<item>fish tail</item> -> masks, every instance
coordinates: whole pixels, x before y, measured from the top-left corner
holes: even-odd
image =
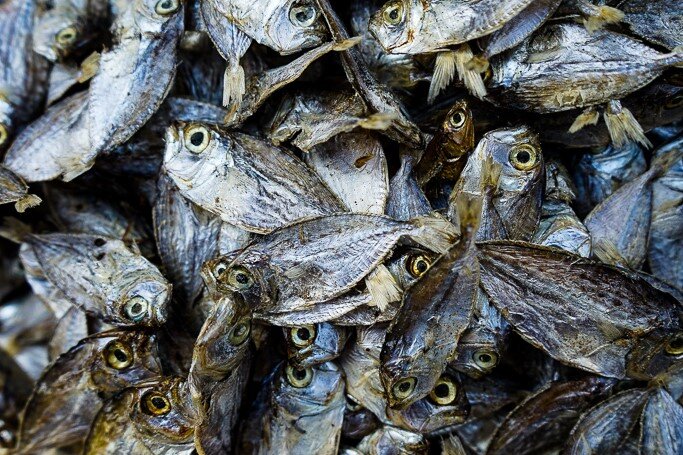
[[[473,60],[474,56],[469,45],[467,44],[462,44],[455,52],[455,65],[460,79],[471,94],[482,100],[487,94],[483,79],[480,73],[471,69],[468,69],[468,64]]]
[[[361,42],[361,37],[357,36],[353,37],[338,42],[333,45],[332,50],[335,51],[343,51],[347,50]]]
[[[683,46],[676,46],[671,53],[663,55],[657,62],[657,66],[662,69],[670,67],[674,67],[683,68]]]
[[[246,90],[245,77],[244,69],[239,63],[239,61],[231,61],[226,68],[224,76],[223,101],[223,105],[226,107],[233,105],[238,107],[241,103]]]
[[[428,95],[428,103],[431,104],[441,91],[451,83],[455,75],[456,69],[456,52],[452,51],[444,51],[437,54],[435,62],[434,70],[430,84]]]
[[[100,60],[101,54],[98,52],[93,52],[82,62],[79,76],[77,80],[79,83],[83,83],[89,80],[96,75],[99,69],[100,64]]]
[[[409,234],[414,241],[427,248],[435,252],[442,254],[448,251],[458,238],[458,232],[456,227],[446,219],[436,215],[419,217],[409,221],[414,227],[418,229],[417,233]]]
[[[385,311],[391,302],[397,301],[401,299],[401,289],[393,276],[384,264],[379,264],[365,279],[367,289],[372,298],[371,303],[379,308],[380,311]]]
[[[358,125],[359,126],[365,129],[374,130],[385,130],[389,128],[392,124],[396,117],[393,113],[375,113],[361,120]]]
[[[576,117],[573,123],[570,127],[568,131],[570,133],[575,133],[583,128],[588,125],[595,125],[599,120],[600,116],[598,110],[594,107],[589,107]]]
[[[26,209],[35,207],[39,205],[42,201],[40,197],[30,194],[28,194],[15,203],[15,208],[18,213],[23,213]]]
[[[583,2],[582,13],[585,15],[583,23],[587,31],[591,33],[601,29],[606,25],[620,22],[624,17],[624,13],[620,10],[616,8],[608,6],[599,6],[593,5],[587,2]]]
[[[652,145],[645,135],[642,127],[629,110],[623,107],[620,102],[614,100],[609,102],[607,108],[604,113],[605,122],[607,126],[612,141],[618,148],[630,141],[635,141],[650,149]]]

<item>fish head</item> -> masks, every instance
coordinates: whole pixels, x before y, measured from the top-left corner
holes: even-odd
[[[231,153],[233,149],[233,141],[227,136],[220,134],[217,129],[206,124],[194,122],[193,123],[177,122],[167,128],[165,137],[164,170],[174,181],[179,188],[184,189],[192,188],[201,183],[196,181],[196,176],[205,174],[205,170],[211,168],[212,163],[224,163],[228,166],[232,164]]]
[[[409,340],[409,336],[403,336],[393,340],[389,339],[385,341],[380,354],[380,379],[385,391],[388,407],[395,409],[402,409],[406,407],[429,394],[434,386],[435,376],[429,363],[416,360],[424,356],[432,343],[428,340],[422,339]]]
[[[321,45],[329,38],[329,31],[314,0],[289,0],[284,2],[270,2],[268,14],[263,28],[264,36],[267,42],[265,44],[284,55],[290,54]]]
[[[147,274],[138,272],[132,278],[131,283],[123,288],[119,298],[115,302],[115,318],[127,325],[141,325],[153,327],[162,325],[166,322],[168,314],[167,308],[172,295],[172,285],[165,280],[163,276],[152,273]]]
[[[161,366],[157,350],[157,340],[155,335],[142,330],[132,330],[130,331],[114,331],[104,332],[91,336],[81,342],[90,345],[91,352],[85,364],[89,370],[93,383],[99,391],[108,394],[115,393],[135,383],[162,375]]]
[[[626,360],[627,374],[630,377],[643,380],[648,380],[664,372],[669,369],[674,365],[683,363],[683,331],[679,330],[656,329],[639,339],[630,352]]]
[[[58,7],[46,12],[39,20],[34,28],[33,45],[34,51],[49,60],[55,62],[67,58],[74,50],[83,45],[86,40],[86,32],[85,25],[77,10],[68,4],[62,7]]]
[[[239,295],[250,308],[254,310],[270,303],[274,295],[274,287],[271,280],[272,274],[268,265],[267,258],[255,253],[246,251],[238,251],[216,258],[206,262],[202,268],[202,276],[207,287],[221,293],[234,293]]]
[[[470,406],[461,383],[455,376],[443,373],[435,385],[430,391],[427,397],[423,398],[400,410],[387,408],[387,415],[394,424],[405,429],[421,433],[429,433],[446,427],[464,422],[469,414]]]
[[[185,443],[192,440],[194,433],[194,428],[198,421],[196,409],[193,405],[187,384],[184,379],[177,377],[161,379],[140,384],[126,391],[120,399],[127,405],[120,411],[128,413],[132,425],[134,425],[139,435],[153,440],[158,439],[166,443]]]
[[[429,268],[438,256],[432,252],[421,248],[409,247],[399,247],[387,263],[387,267],[399,284],[402,289],[406,289],[427,272]]]
[[[441,131],[444,136],[444,149],[449,159],[456,160],[461,158],[471,151],[474,147],[474,127],[472,111],[464,99],[456,101],[447,114],[441,125]]]
[[[242,361],[249,350],[251,345],[252,311],[238,293],[230,293],[218,296],[212,304],[210,313],[205,321],[195,342],[193,356],[192,373],[221,379],[237,367]]]
[[[408,53],[415,38],[415,34],[423,18],[424,10],[419,0],[390,0],[382,6],[383,7],[371,17],[368,28],[370,32],[387,52],[394,53]]]
[[[135,21],[140,31],[144,33],[165,34],[168,29],[175,29],[179,33],[182,31],[184,16],[183,0],[137,0],[134,6],[135,10]]]
[[[298,416],[321,414],[331,407],[345,406],[344,383],[343,374],[340,368],[332,362],[328,362],[310,367],[299,367],[289,364],[283,365],[282,372],[276,382],[274,391],[275,399],[281,407]]]
[[[476,379],[480,378],[490,373],[497,366],[499,361],[502,357],[503,346],[485,332],[480,327],[470,332],[465,333],[459,342],[457,352],[457,356],[454,360],[452,366],[456,369]]]
[[[283,328],[287,345],[288,357],[291,364],[298,367],[305,366],[309,366],[329,361],[339,357],[345,344],[347,337],[347,331],[342,327],[338,327],[328,323],[322,323],[318,324]]]

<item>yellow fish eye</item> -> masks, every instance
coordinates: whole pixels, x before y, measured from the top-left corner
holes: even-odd
[[[418,278],[425,274],[431,265],[432,262],[430,258],[422,254],[418,254],[410,257],[409,258],[406,265],[407,270],[412,277]]]
[[[146,414],[154,416],[161,416],[167,414],[171,411],[171,405],[168,399],[164,396],[157,392],[149,392],[142,396],[142,409]]]
[[[311,325],[306,326],[291,328],[288,333],[289,338],[295,346],[300,348],[308,346],[312,344],[315,340],[316,334],[316,330],[315,326]]]
[[[448,120],[450,127],[457,129],[462,128],[465,123],[467,118],[465,113],[462,109],[458,109],[450,116]]]
[[[392,393],[394,397],[399,400],[403,400],[407,398],[412,394],[415,389],[417,384],[417,380],[413,377],[409,377],[400,380],[395,383],[392,388]]]
[[[665,347],[665,352],[670,355],[674,355],[677,356],[683,354],[683,335],[680,334],[673,338],[667,341]]]
[[[130,366],[133,362],[134,358],[132,349],[126,344],[117,340],[115,340],[108,343],[105,348],[103,353],[105,361],[107,365],[118,370],[123,370]]]
[[[288,383],[292,386],[296,388],[302,388],[308,386],[312,382],[313,376],[313,372],[311,368],[296,368],[290,365],[287,365],[286,370],[286,378]]]
[[[163,16],[169,15],[175,13],[180,7],[180,0],[159,0],[156,4],[155,8],[155,12]]]
[[[290,11],[289,16],[290,22],[295,25],[302,28],[311,26],[317,18],[316,10],[313,6],[309,5],[302,6],[293,6]]]
[[[442,376],[437,382],[435,386],[429,394],[430,399],[436,404],[441,405],[448,405],[453,403],[457,396],[458,388],[455,382],[450,378],[446,376]]]
[[[236,346],[241,344],[245,342],[249,336],[251,331],[251,321],[245,318],[237,322],[229,334],[228,339],[231,344]]]
[[[134,322],[139,322],[147,316],[149,307],[149,303],[144,297],[140,296],[134,296],[126,302],[124,308],[125,316],[129,319]]]
[[[252,275],[250,271],[245,268],[240,266],[236,266],[229,271],[227,281],[228,279],[228,284],[238,290],[245,290],[251,287],[254,283]]]
[[[509,163],[516,169],[522,171],[527,171],[533,169],[539,163],[539,156],[535,148],[528,144],[520,144],[512,149],[509,154]]]
[[[61,47],[66,47],[71,45],[77,40],[78,36],[78,31],[74,26],[69,26],[59,31],[55,36],[55,42]]]
[[[472,357],[475,363],[479,368],[484,369],[489,369],[495,367],[498,361],[498,357],[497,353],[487,349],[479,349],[473,353]]]
[[[402,22],[404,18],[404,7],[402,1],[392,1],[385,6],[383,10],[382,15],[384,22],[392,26],[396,26]]]
[[[191,153],[198,154],[202,153],[209,145],[211,138],[209,130],[205,126],[195,124],[187,127],[184,131],[185,146]]]

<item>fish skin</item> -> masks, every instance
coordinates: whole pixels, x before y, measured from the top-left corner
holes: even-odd
[[[429,442],[423,435],[390,426],[383,426],[361,440],[356,447],[359,452],[365,454],[389,455],[392,454],[402,454],[427,455],[429,447]]]
[[[344,391],[344,377],[339,367],[331,361],[306,370],[312,374],[311,382],[303,387],[296,387],[289,381],[285,365],[278,365],[268,379],[257,400],[258,404],[252,410],[244,425],[239,453],[277,454],[288,453],[316,453],[324,455],[335,455],[338,450],[346,401]]]
[[[621,98],[651,82],[669,66],[680,64],[683,57],[677,54],[663,54],[628,36],[605,30],[599,30],[591,34],[582,26],[575,24],[551,24],[545,26],[511,53],[491,61],[493,75],[489,85],[491,99],[508,106],[540,113],[548,113],[595,105]],[[610,78],[602,79],[599,91],[595,88],[597,74],[603,74],[605,69],[606,49],[609,49]]]
[[[385,216],[347,213],[306,219],[289,225],[272,232],[243,250],[207,263],[204,268],[208,281],[217,282],[219,290],[240,292],[252,308],[280,312],[300,309],[338,297],[354,287],[380,265],[400,240],[409,238],[418,243],[441,251],[454,240],[455,231],[452,225],[443,219],[427,217],[414,219],[409,222],[399,222]],[[234,269],[244,270],[252,277],[250,286],[239,288],[229,282],[229,277]],[[218,265],[226,269],[217,277],[214,272]],[[345,251],[342,256],[336,251]]]
[[[498,427],[486,452],[487,455],[510,453],[529,453],[560,448],[577,420],[591,405],[605,398],[614,385],[615,381],[603,378],[589,376],[581,380],[551,383],[528,397],[507,415],[502,424]],[[537,436],[543,434],[542,439]]]
[[[20,214],[28,208],[34,207],[40,204],[41,200],[39,197],[28,193],[29,189],[27,184],[16,174],[4,166],[0,165],[0,204],[15,203],[15,208]]]
[[[338,134],[325,143],[315,146],[311,152],[304,155],[304,160],[316,173],[328,187],[351,212],[364,213],[383,214],[390,193],[388,172],[386,158],[380,142],[371,132],[353,132]],[[361,193],[357,188],[365,188]]]
[[[88,130],[87,110],[89,101],[87,92],[81,92],[64,99],[49,108],[45,114],[26,127],[13,142],[4,159],[4,165],[28,182],[45,181],[59,178],[68,181],[93,167],[97,152],[92,148]]]
[[[580,257],[564,251],[520,242],[491,241],[478,244],[482,288],[493,304],[521,337],[563,363],[607,377],[622,378],[627,375],[627,355],[641,343],[649,343],[662,338],[660,330],[667,334],[680,332],[681,322],[677,307],[679,303],[673,295],[653,287],[644,276]],[[574,322],[568,325],[567,318]]]
[[[26,406],[19,436],[18,453],[32,453],[52,447],[65,446],[85,439],[89,429],[105,399],[113,396],[133,383],[161,375],[161,367],[157,352],[155,336],[141,331],[113,331],[100,333],[84,339],[66,353],[60,356],[41,376]],[[131,352],[133,365],[126,368],[116,369],[106,363],[104,352],[107,346],[115,342],[123,343]]]
[[[631,32],[654,44],[659,45],[671,50],[678,46],[683,45],[683,35],[681,31],[683,24],[681,17],[678,13],[683,6],[680,0],[675,0],[671,2],[664,2],[660,1],[648,2],[636,0],[627,0],[619,4],[619,8],[624,14],[622,22],[628,25]]]
[[[194,441],[194,426],[197,420],[196,411],[192,405],[188,388],[184,379],[177,377],[169,377],[161,379],[151,380],[126,389],[119,395],[112,398],[102,407],[93,423],[85,443],[83,453],[87,455],[129,453],[174,455],[189,455],[195,450]],[[170,410],[165,414],[157,416],[146,410],[144,403],[146,396],[163,396],[170,405]]]
[[[115,37],[115,46],[100,55],[99,68],[92,80],[88,93],[87,122],[92,149],[98,152],[109,150],[126,141],[149,120],[168,94],[174,81],[178,59],[177,47],[184,28],[183,20],[184,10],[182,3],[178,1],[176,10],[165,16],[154,11],[157,0],[135,0],[118,17],[112,27]]]
[[[95,235],[77,234],[49,234],[32,236],[26,240],[32,249],[45,277],[74,305],[86,312],[108,322],[122,326],[140,325],[155,326],[163,324],[167,318],[167,305],[171,295],[171,287],[155,266],[136,252],[130,250],[121,240],[107,239]],[[128,315],[125,308],[137,299],[140,299],[143,313],[135,317]]]
[[[399,0],[385,3],[384,7],[374,15],[370,21],[369,29],[386,51],[393,53],[402,53],[415,54],[438,51],[453,45],[460,44],[489,34],[501,28],[510,20],[520,13],[533,2],[529,0],[507,0],[503,1],[485,0],[479,2],[436,0],[423,1],[417,0]],[[386,10],[395,5],[401,5],[403,11],[400,22],[393,27],[382,18]]]
[[[243,0],[209,0],[214,8],[254,40],[274,50],[283,55],[287,55],[318,46],[327,40],[329,35],[315,2],[311,0],[298,1],[294,0],[288,0],[273,2],[266,0],[251,1]],[[294,8],[304,8],[301,13],[314,16],[312,20],[308,18],[302,22],[294,23],[289,15],[295,15]],[[304,24],[310,21],[309,25],[297,25]]]
[[[244,134],[222,132],[207,125],[180,123],[167,129],[164,171],[174,182],[182,195],[202,208],[218,216],[225,222],[255,233],[266,233],[301,218],[344,211],[344,207],[311,170],[297,158],[286,151]],[[192,153],[187,147],[183,133],[195,125],[205,128],[210,136],[209,145],[199,154]]]
[[[452,220],[458,220],[457,207],[455,202],[460,194],[479,194],[484,196],[484,205],[477,240],[503,239],[520,240],[527,240],[531,238],[537,227],[541,214],[543,194],[545,187],[545,169],[543,157],[538,137],[526,126],[496,130],[486,133],[468,159],[464,169],[449,198],[448,217]],[[529,157],[528,168],[516,169],[511,160],[511,154],[526,150],[527,154],[529,146],[535,155]],[[493,169],[500,168],[500,175],[497,179],[490,177]]]
[[[333,325],[329,323],[322,323],[301,327],[283,328],[287,345],[287,354],[289,363],[297,367],[309,367],[337,359],[341,355],[347,340],[348,334],[346,328]],[[303,340],[297,339],[298,334],[302,329],[308,334],[309,338]],[[314,337],[310,338],[311,332],[314,332]]]
[[[417,158],[416,151],[404,148],[400,152],[401,166],[394,176],[391,178],[386,210],[386,214],[394,219],[406,221],[419,216],[423,216],[429,214],[432,210],[431,205],[416,179],[414,169]]]
[[[47,83],[49,72],[49,64],[44,58],[32,52],[34,21],[37,6],[35,1],[9,0],[0,5],[0,61],[2,65],[0,72],[0,150],[6,149],[10,142],[23,125],[32,119],[42,107],[47,90]]]

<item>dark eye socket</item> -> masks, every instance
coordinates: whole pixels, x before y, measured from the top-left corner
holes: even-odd
[[[311,335],[310,331],[306,328],[301,328],[297,329],[297,334],[300,339],[304,341],[310,340],[311,336]]]
[[[665,107],[670,109],[680,107],[683,103],[683,93],[680,93],[674,96],[666,102]]]
[[[203,143],[204,139],[204,134],[201,132],[196,132],[191,135],[190,140],[191,143],[196,146],[200,146]]]
[[[531,156],[529,152],[527,151],[519,151],[516,156],[518,161],[523,164],[527,163],[531,160]]]
[[[242,272],[236,272],[235,275],[235,279],[238,283],[243,284],[247,284],[249,281],[249,277],[246,273]]]
[[[484,363],[488,363],[491,362],[492,358],[490,354],[489,354],[483,353],[485,354],[480,354],[478,357],[479,360]]]
[[[438,384],[434,389],[434,394],[438,397],[443,398],[447,397],[450,391],[450,388],[445,384]]]
[[[450,126],[454,128],[461,128],[464,124],[466,120],[466,116],[464,112],[463,112],[459,110],[455,112],[454,112],[449,119]]]
[[[665,346],[665,350],[667,354],[674,355],[679,355],[683,354],[683,335],[679,335],[674,338],[668,341]]]

